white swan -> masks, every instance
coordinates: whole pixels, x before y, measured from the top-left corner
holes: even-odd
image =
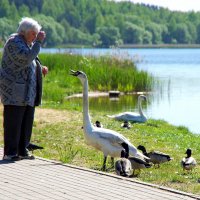
[[[113,118],[117,120],[120,120],[129,121],[142,123],[148,120],[147,119],[147,118],[143,112],[142,107],[142,101],[144,100],[146,101],[147,99],[145,95],[139,95],[138,98],[138,103],[139,113],[131,112],[125,112],[114,115],[107,115],[108,117]]]
[[[192,151],[191,149],[187,149],[187,151],[185,153],[188,155],[181,160],[181,165],[184,171],[185,170],[192,170],[197,164],[196,160],[190,155],[192,155]]]
[[[124,136],[119,133],[112,130],[103,128],[95,127],[91,122],[89,114],[88,90],[88,81],[87,77],[85,73],[80,71],[75,71],[71,70],[71,75],[76,76],[79,78],[83,86],[83,126],[85,137],[87,144],[92,146],[96,149],[102,151],[104,155],[104,160],[102,168],[102,170],[106,170],[106,164],[107,156],[110,155],[112,159],[114,166],[114,157],[120,157],[121,151],[124,150],[131,155],[136,156],[147,159],[149,159],[136,149],[136,147],[129,142]]]

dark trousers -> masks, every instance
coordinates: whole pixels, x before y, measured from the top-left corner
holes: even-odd
[[[27,152],[26,148],[29,143],[31,138],[33,122],[34,118],[35,107],[27,106],[22,106],[4,105],[3,117],[4,117],[3,123],[4,129],[4,155],[20,155],[24,156]]]

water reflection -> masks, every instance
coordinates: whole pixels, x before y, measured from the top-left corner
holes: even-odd
[[[93,97],[89,97],[89,106],[91,111],[101,111],[106,112],[110,114],[115,114],[119,112],[124,112],[129,111],[134,112],[138,112],[138,95],[121,95],[117,98],[110,98],[109,96]],[[83,107],[82,106],[82,98],[72,98],[68,101],[72,101],[75,105]],[[150,104],[151,100],[150,99],[146,100],[148,101],[147,103],[143,103],[142,107],[144,111],[145,112],[147,108],[147,104]],[[150,95],[148,95],[147,98],[150,97]]]

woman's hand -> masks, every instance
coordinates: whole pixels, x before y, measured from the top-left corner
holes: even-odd
[[[48,74],[48,67],[44,66],[42,66],[42,73],[44,76],[45,78],[46,74]]]
[[[46,34],[44,31],[39,31],[39,33],[37,35],[36,40],[42,42],[43,42],[44,38],[45,40]]]

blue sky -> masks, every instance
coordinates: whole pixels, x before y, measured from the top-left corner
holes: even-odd
[[[186,11],[200,11],[200,1],[198,0],[125,0],[127,1],[131,1],[135,3],[143,3],[153,5],[161,6],[167,8],[171,10]],[[123,0],[115,0],[118,1],[125,1]]]

